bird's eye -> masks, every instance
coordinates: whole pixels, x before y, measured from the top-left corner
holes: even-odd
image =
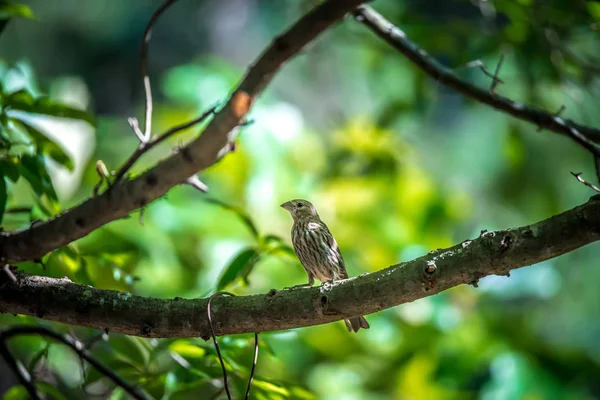
[[[297,208],[299,208],[303,207],[303,203],[298,203],[297,206]]]

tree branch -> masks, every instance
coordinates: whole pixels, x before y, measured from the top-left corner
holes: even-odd
[[[270,82],[283,64],[301,51],[303,47],[366,0],[328,0],[313,9],[293,25],[287,32],[276,38],[251,66],[239,86],[235,89],[224,107],[216,114],[200,137],[196,139],[171,156],[133,180],[121,181],[116,184],[108,191],[99,196],[90,199],[58,216],[24,230],[9,232],[0,232],[0,264],[13,264],[21,261],[37,259],[48,253],[88,234],[106,223],[125,217],[133,211],[144,206],[163,195],[175,185],[183,183],[192,175],[214,164],[218,159],[219,151],[228,145],[228,133],[238,125],[250,109],[255,99]]]
[[[409,40],[404,32],[388,21],[369,6],[361,6],[354,13],[357,20],[365,25],[379,37],[401,53],[418,67],[434,79],[450,89],[519,119],[533,123],[539,127],[560,134],[566,135],[595,155],[600,157],[600,130],[578,124],[570,120],[563,119],[556,115],[537,108],[524,105],[497,94],[492,90],[498,82],[495,74],[491,90],[487,91],[459,78],[453,71],[438,62],[417,45]]]
[[[569,252],[600,239],[600,195],[596,195],[586,203],[561,214],[532,225],[500,231],[483,233],[480,237],[448,248],[434,251],[412,261],[398,264],[377,272],[337,282],[330,286],[306,289],[272,290],[268,294],[234,297],[219,297],[212,300],[212,323],[216,335],[273,331],[322,324],[358,315],[365,315],[435,294],[461,284],[472,284],[488,274],[507,275],[510,270],[537,263]],[[112,332],[148,337],[197,337],[210,338],[210,328],[207,316],[207,299],[165,299],[149,298],[76,284],[66,279],[30,276],[17,272],[18,283],[7,282],[0,286],[0,312],[30,315],[49,320],[101,329],[109,327]]]
[[[132,398],[140,400],[150,399],[143,391],[136,387],[131,385],[125,381],[91,355],[82,343],[70,336],[66,335],[62,335],[45,327],[27,326],[17,326],[0,332],[0,353],[5,359],[9,365],[17,375],[20,382],[26,389],[31,397],[35,399],[41,398],[37,392],[34,382],[28,377],[21,373],[16,360],[11,354],[7,346],[6,341],[15,337],[33,335],[39,335],[50,338],[67,346],[79,356],[83,360],[87,361],[102,374],[126,391]]]

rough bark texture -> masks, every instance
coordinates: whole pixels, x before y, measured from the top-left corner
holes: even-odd
[[[412,261],[398,264],[377,272],[346,280],[324,287],[278,291],[273,289],[267,294],[239,297],[216,297],[211,304],[216,335],[280,330],[326,323],[358,315],[365,315],[431,295],[461,284],[475,282],[480,278],[491,274],[506,275],[510,270],[540,262],[564,254],[600,239],[600,195],[596,195],[584,204],[561,214],[532,225],[501,231],[483,233],[480,237],[448,248],[434,251]],[[69,280],[30,276],[17,273],[19,283],[5,282],[0,284],[0,312],[31,315],[50,320],[145,337],[210,337],[206,313],[207,299],[161,299],[140,297],[128,293],[98,289],[73,283]]]
[[[346,13],[354,9],[366,0],[329,0],[316,7],[303,17],[286,32],[273,40],[271,44],[253,64],[226,104],[215,116],[200,137],[134,180],[121,181],[100,196],[91,198],[74,208],[43,223],[37,224],[25,230],[10,232],[0,232],[0,264],[10,264],[39,258],[46,254],[88,234],[106,223],[125,217],[133,211],[144,206],[163,195],[174,186],[185,182],[190,176],[218,162],[219,153],[228,143],[228,133],[234,129],[246,115],[255,99],[269,83],[282,65],[301,51],[303,47],[332,25],[342,19]]]

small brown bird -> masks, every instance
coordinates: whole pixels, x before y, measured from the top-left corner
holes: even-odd
[[[308,275],[308,284],[300,286],[313,286],[315,277],[321,281],[325,282],[348,278],[343,258],[336,241],[326,225],[320,218],[314,205],[305,200],[295,199],[282,204],[281,207],[288,211],[292,215],[294,222],[291,233],[294,250]],[[370,327],[363,315],[345,320],[347,330],[356,332],[361,328],[367,329]]]

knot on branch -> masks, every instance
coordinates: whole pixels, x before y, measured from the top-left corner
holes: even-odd
[[[505,234],[500,243],[500,251],[503,252],[507,251],[509,249],[513,242],[513,237],[509,234]]]
[[[423,270],[423,286],[426,292],[432,289],[436,286],[436,281],[438,273],[437,274],[438,268],[435,261],[431,260],[432,261],[428,261],[426,266]]]

